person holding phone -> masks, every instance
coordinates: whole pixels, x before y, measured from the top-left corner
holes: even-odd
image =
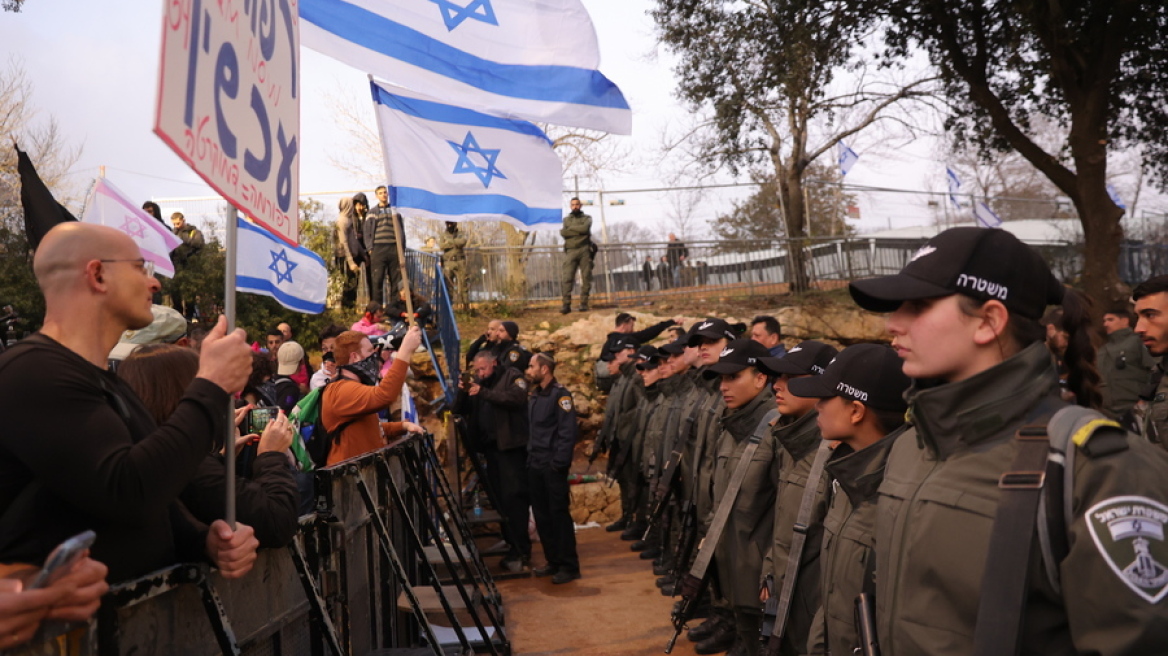
[[[253,528],[262,548],[277,548],[286,546],[294,536],[298,527],[299,494],[289,455],[293,435],[291,423],[279,408],[258,407],[248,404],[236,409],[236,450],[251,449],[250,458],[237,460],[236,511],[238,520]],[[171,345],[144,345],[127,358],[117,373],[141,397],[145,406],[160,423],[176,411],[185,390],[197,373],[198,358],[192,350]],[[180,494],[180,500],[198,520],[209,523],[224,517],[226,471],[221,450],[205,457],[195,476]]]
[[[99,607],[101,597],[110,589],[105,577],[109,571],[104,564],[89,558],[87,548],[73,562],[64,567],[56,577],[41,587],[33,588],[28,584],[43,571],[33,565],[0,565],[0,653],[31,640],[45,620],[80,622],[88,621]]]
[[[35,252],[33,268],[47,306],[42,330],[0,356],[0,410],[7,422],[0,434],[0,562],[40,563],[57,544],[85,530],[95,530],[94,558],[109,567],[109,581],[119,583],[178,562],[205,559],[216,565],[224,577],[242,577],[253,567],[258,544],[252,528],[242,523],[233,528],[219,520],[208,526],[194,519],[177,497],[194,476],[207,453],[217,449],[225,433],[230,397],[244,387],[250,368],[250,352],[241,329],[229,334],[222,316],[203,341],[195,379],[188,385],[174,413],[161,426],[151,417],[136,393],[106,369],[108,354],[125,330],[142,328],[152,323],[151,298],[160,285],[136,243],[115,228],[69,221],[51,228]]]

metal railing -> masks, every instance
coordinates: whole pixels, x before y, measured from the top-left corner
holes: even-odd
[[[511,652],[502,624],[501,599],[461,518],[460,500],[453,500],[429,436],[409,440],[315,472],[315,512],[300,519],[301,529],[287,548],[261,550],[253,571],[240,580],[225,580],[204,564],[179,564],[112,588],[96,618],[84,624],[44,626],[40,639],[8,653],[18,656],[108,656],[161,653],[190,655],[305,656],[367,654],[388,648],[419,648],[434,655],[477,652],[503,656]],[[419,597],[432,588],[458,638],[450,645],[438,638]],[[440,551],[447,568],[445,576],[435,572],[426,550]],[[456,612],[449,596],[455,587],[464,604]]]

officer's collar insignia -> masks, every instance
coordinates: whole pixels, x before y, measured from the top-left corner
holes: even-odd
[[[720,354],[720,358],[724,358],[728,356],[734,352],[734,348],[725,348]]]
[[[509,358],[512,362],[516,362],[518,358],[518,353],[517,351],[513,351],[509,354]]]
[[[1149,603],[1156,604],[1168,594],[1168,545],[1165,541],[1165,526],[1168,522],[1168,506],[1142,496],[1120,496],[1108,499],[1093,506],[1086,513],[1088,527],[1097,549],[1120,580]]]
[[[934,246],[925,245],[915,252],[909,261],[915,261],[936,251],[937,250]]]
[[[522,389],[527,389],[528,385],[527,381],[521,377],[516,379],[515,384]]]
[[[561,408],[565,411],[570,411],[572,408],[572,400],[570,396],[562,396],[558,401]]]

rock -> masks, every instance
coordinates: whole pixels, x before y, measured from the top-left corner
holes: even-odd
[[[546,321],[542,321],[538,326],[539,328],[547,330],[550,330],[551,326],[550,322]]]
[[[888,341],[888,335],[885,328],[885,321],[882,316],[855,308],[831,306],[829,307],[788,307],[780,309],[776,314],[782,326],[784,335],[801,339],[814,339],[825,338],[850,343],[870,341]]]

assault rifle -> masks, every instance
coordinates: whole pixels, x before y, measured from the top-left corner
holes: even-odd
[[[709,571],[700,579],[687,572],[679,581],[679,588],[682,595],[682,599],[670,616],[674,629],[674,633],[670,639],[664,651],[667,655],[671,653],[681,632],[686,630],[688,622],[692,619],[709,582]]]
[[[680,444],[672,452],[664,470],[656,485],[655,490],[656,503],[651,513],[644,533],[641,539],[647,541],[653,529],[665,514],[674,490],[673,481],[677,474],[682,455]]]
[[[764,584],[768,592],[768,597],[763,609],[763,618],[760,636],[760,641],[762,645],[762,653],[766,656],[774,656],[778,654],[778,648],[779,639],[774,634],[776,623],[779,601],[778,596],[775,592],[773,584],[773,574],[767,574]]]

